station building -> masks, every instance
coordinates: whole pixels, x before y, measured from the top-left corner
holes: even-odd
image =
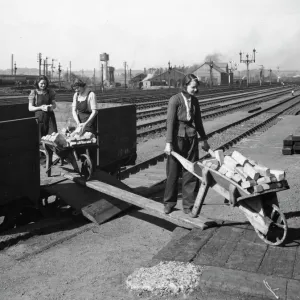
[[[185,74],[175,68],[173,68],[169,71],[167,71],[160,74],[152,77],[148,77],[143,80],[143,88],[145,89],[161,87],[179,87],[181,86],[181,82]]]
[[[203,85],[210,85],[211,77],[210,69],[212,68],[212,84],[215,85],[228,85],[229,83],[233,83],[233,73],[229,73],[228,66],[228,65],[229,64],[225,63],[205,62],[192,73],[197,76]]]
[[[130,79],[129,83],[130,87],[135,88],[142,88],[143,84],[143,80],[148,76],[144,73],[140,73],[136,75]]]

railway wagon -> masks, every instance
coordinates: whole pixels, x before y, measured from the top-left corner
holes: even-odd
[[[136,156],[136,143],[137,139],[136,128],[136,106],[132,104],[110,103],[97,103],[96,127],[97,149],[90,154],[93,162],[93,169],[97,168],[105,171],[111,174],[116,173],[122,167],[135,164]],[[60,130],[67,125],[68,120],[73,121],[71,103],[69,102],[57,102],[57,109],[55,113],[59,131]]]
[[[120,167],[134,164],[137,156],[136,151],[136,144],[137,140],[136,129],[136,106],[134,105],[114,103],[98,103],[97,108],[98,112],[97,117],[97,141],[98,145],[97,154],[97,160],[96,167],[108,172],[113,173],[119,170]]]
[[[38,205],[40,190],[40,172],[39,149],[39,139],[38,124],[36,118],[32,117],[28,118],[0,121],[0,207],[0,231],[14,226],[15,219],[24,206],[29,205],[34,207]]]

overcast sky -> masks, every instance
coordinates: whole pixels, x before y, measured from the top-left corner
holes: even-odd
[[[239,51],[252,53],[253,47],[257,49],[257,65],[252,64],[251,69],[262,64],[265,68],[300,69],[300,0],[251,0],[247,1],[237,0],[123,0],[53,0],[49,1],[25,0],[0,0],[0,69],[9,69],[11,64],[11,54],[13,53],[18,67],[37,67],[37,53],[41,52],[46,57],[57,59],[65,70],[71,60],[73,70],[99,68],[99,54],[106,51],[110,56],[109,64],[117,68],[122,68],[125,60],[131,69],[140,69],[154,67],[167,67],[168,60],[173,65],[189,65],[202,62],[208,54],[220,53],[222,61],[239,61]],[[238,68],[245,68],[244,64]]]

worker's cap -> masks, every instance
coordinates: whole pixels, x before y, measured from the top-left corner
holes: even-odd
[[[73,82],[72,87],[73,89],[79,87],[85,87],[86,85],[87,84],[80,79],[75,79],[74,84]]]

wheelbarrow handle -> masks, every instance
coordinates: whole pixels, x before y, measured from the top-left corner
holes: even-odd
[[[215,154],[213,150],[210,149],[206,152],[208,153],[214,158],[215,158]]]

